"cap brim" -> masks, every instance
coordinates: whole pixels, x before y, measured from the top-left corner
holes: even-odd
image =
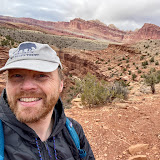
[[[36,71],[41,72],[51,72],[57,69],[59,65],[62,67],[61,64],[55,62],[55,63],[47,61],[37,60],[20,60],[22,61],[17,61],[9,64],[5,66],[0,69],[0,72],[2,72],[6,70],[13,69],[24,69]]]

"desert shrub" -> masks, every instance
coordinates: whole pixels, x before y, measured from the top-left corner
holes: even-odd
[[[13,46],[15,42],[13,41],[15,40],[11,40],[11,45]]]
[[[132,74],[132,80],[136,80],[134,79],[138,76],[136,74]]]
[[[142,66],[144,66],[148,65],[148,61],[144,61],[143,63],[142,61]]]
[[[9,34],[8,36],[7,34],[6,39],[8,40],[12,40],[12,39]]]
[[[111,99],[119,98],[122,99],[127,99],[128,95],[128,87],[127,89],[128,84],[127,84],[123,81],[115,81],[114,84],[109,87]]]
[[[98,64],[99,62],[99,60],[98,60],[94,63]]]
[[[149,73],[156,72],[156,69],[155,68],[151,68],[149,72]]]
[[[143,54],[140,58],[140,60],[143,60],[145,56]]]
[[[121,86],[126,87],[130,86],[130,82],[128,82],[124,80],[120,80],[118,81],[114,81],[117,83],[118,82]]]
[[[10,48],[12,44],[12,47],[15,43],[15,41],[8,35],[5,37],[6,38],[1,41],[1,46],[10,46]]]
[[[111,70],[113,68],[109,67],[108,66],[108,70]]]
[[[82,104],[86,105],[87,106],[95,106],[100,104],[104,104],[108,102],[111,102],[113,99],[118,98],[126,99],[128,95],[128,93],[127,84],[125,87],[124,83],[120,82],[109,83],[103,80],[99,81],[96,76],[95,76],[90,73],[88,73],[83,79],[76,84],[77,87],[76,87],[79,91],[81,95]]]
[[[160,81],[160,71],[155,72],[151,71],[147,74],[145,74],[143,78],[144,78],[144,81],[147,85],[151,87],[151,90],[154,95],[155,91],[155,84],[158,84]]]
[[[151,46],[148,45],[146,45],[145,48],[147,49]]]
[[[1,41],[1,44],[2,46],[6,46],[10,44],[9,41],[10,40],[5,40],[5,39]]]
[[[138,70],[138,74],[139,74],[143,71],[140,70]]]
[[[142,73],[141,78],[144,78],[145,76],[145,74],[143,74]]]
[[[131,65],[127,64],[126,68],[129,68],[130,66]]]
[[[154,58],[153,56],[150,60],[150,62],[154,62]]]
[[[155,65],[159,65],[159,62],[157,61],[156,60]]]
[[[127,69],[125,68],[123,68],[123,72],[127,71]]]
[[[128,74],[131,75],[131,71],[129,69]]]
[[[103,62],[104,60],[105,59],[101,59],[99,60]]]
[[[107,96],[107,92],[105,86],[104,88],[105,84],[105,81],[101,82],[97,80],[96,76],[95,76],[91,74],[89,72],[79,84],[78,86],[80,86],[81,90],[80,89],[81,95],[82,103],[86,105],[88,104],[89,106],[93,105],[104,104],[102,103],[106,102]]]

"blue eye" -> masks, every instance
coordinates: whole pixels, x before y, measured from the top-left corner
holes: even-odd
[[[41,81],[46,79],[47,77],[47,75],[45,74],[37,74],[35,77],[36,79]]]
[[[24,78],[22,74],[15,74],[17,73],[10,75],[7,77],[12,81],[20,81],[24,79],[22,78]]]
[[[40,74],[39,77],[44,78],[42,77],[46,77],[46,75],[42,74]]]
[[[22,78],[22,75],[20,74],[14,74],[10,77],[15,78]]]
[[[14,76],[13,74],[13,77],[17,77],[18,78],[23,76],[19,74],[15,74]]]

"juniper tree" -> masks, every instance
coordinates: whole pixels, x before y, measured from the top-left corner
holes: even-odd
[[[155,72],[149,72],[148,74],[144,75],[143,79],[144,77],[144,82],[149,86],[151,87],[152,94],[156,93],[155,92],[155,85],[159,83],[160,81],[160,75],[159,71]]]

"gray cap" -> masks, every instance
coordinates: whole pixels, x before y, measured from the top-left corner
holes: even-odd
[[[10,69],[25,69],[37,71],[42,72],[51,72],[57,69],[59,65],[62,69],[62,66],[59,58],[54,50],[47,44],[43,44],[32,42],[24,42],[20,44],[19,44],[18,48],[14,48],[9,50],[9,58],[5,65],[5,66],[0,69],[0,72],[3,71]]]

